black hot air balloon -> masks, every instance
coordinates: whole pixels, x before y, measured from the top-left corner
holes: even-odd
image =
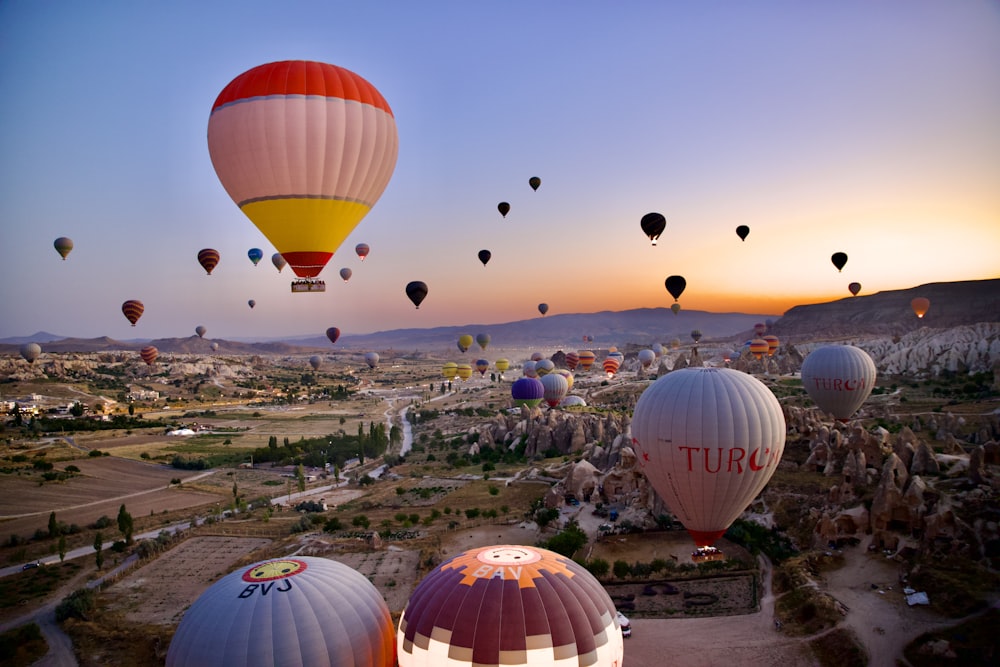
[[[674,297],[675,301],[679,299],[680,296],[686,288],[686,281],[684,277],[677,275],[673,275],[665,278],[665,286],[668,292]]]
[[[546,303],[540,303],[538,306],[538,310],[541,314],[543,316],[548,312],[549,308],[548,304]]]
[[[507,202],[500,202],[497,207],[502,216],[505,218],[510,209],[510,204]]]
[[[862,287],[859,282],[851,282],[848,287],[851,294],[855,296],[861,291]]]
[[[529,184],[533,191],[537,191],[541,183],[541,179],[536,176],[532,176],[534,177],[529,178]]]
[[[326,330],[326,335],[332,344],[336,343],[340,336],[340,329],[335,327],[331,327]]]
[[[406,285],[405,292],[408,297],[417,309],[428,294],[428,288],[425,282],[419,281],[411,281]]]
[[[842,252],[836,252],[831,256],[831,260],[834,265],[838,270],[840,272],[847,262],[848,258],[847,254]]]
[[[655,247],[657,240],[664,230],[666,225],[666,219],[662,214],[653,212],[645,215],[641,218],[640,224],[643,231],[649,238]]]
[[[745,225],[740,225],[736,228],[736,232],[740,239],[744,241],[749,234],[750,230],[749,226]]]
[[[478,257],[484,266],[485,267],[490,260],[492,255],[489,250],[484,249],[478,252]]]

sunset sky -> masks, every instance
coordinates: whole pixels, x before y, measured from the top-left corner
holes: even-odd
[[[0,7],[0,229],[0,338],[46,331],[64,336],[130,338],[187,337],[203,324],[210,339],[317,334],[334,325],[349,334],[410,327],[497,323],[537,317],[541,301],[555,314],[670,306],[663,280],[672,273],[686,276],[683,309],[779,315],[793,305],[845,298],[852,280],[867,294],[937,282],[1000,277],[1000,3],[988,0],[901,0],[650,2],[445,2],[63,1],[5,0]],[[229,80],[258,64],[287,59],[319,60],[351,69],[380,89],[396,116],[400,146],[397,168],[383,196],[325,268],[326,294],[290,294],[291,270],[279,274],[268,261],[274,249],[224,192],[210,162],[205,134],[212,103]],[[641,232],[638,220],[653,210],[667,216],[667,228],[655,249]],[[430,294],[418,311],[403,294],[410,280],[426,281]],[[204,247],[218,248],[223,259],[209,277],[195,257]],[[138,326],[131,328],[119,308],[129,298],[146,304]],[[64,262],[51,245],[58,236],[72,237],[76,247]],[[839,250],[850,256],[842,273],[829,260]],[[266,258],[255,268],[245,253],[261,247]],[[353,253],[360,241],[372,247],[364,264]],[[486,268],[476,258],[481,248],[494,255]],[[506,220],[495,209],[501,200],[512,204]],[[744,243],[734,231],[742,223],[752,230]],[[345,265],[354,271],[346,284],[336,274]],[[543,179],[536,193],[527,184],[531,175]]]

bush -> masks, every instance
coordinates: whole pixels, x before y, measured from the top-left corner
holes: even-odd
[[[613,573],[616,578],[621,579],[627,578],[631,573],[631,566],[626,561],[620,560],[616,560],[613,565]]]
[[[96,606],[96,596],[93,590],[84,588],[75,591],[61,601],[56,608],[55,613],[56,619],[59,623],[70,618],[76,618],[82,620],[89,620],[87,614],[93,610]]]

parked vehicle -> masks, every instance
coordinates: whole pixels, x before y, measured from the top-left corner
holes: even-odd
[[[627,638],[631,636],[631,630],[630,621],[621,611],[617,611],[617,619],[619,624],[621,628],[623,638]]]

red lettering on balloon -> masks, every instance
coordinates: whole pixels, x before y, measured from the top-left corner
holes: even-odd
[[[737,468],[737,474],[740,474],[744,471],[741,463],[747,452],[742,448],[734,448],[729,451],[729,462],[727,472],[732,472],[734,463]],[[737,453],[739,454],[738,458],[733,457]]]

